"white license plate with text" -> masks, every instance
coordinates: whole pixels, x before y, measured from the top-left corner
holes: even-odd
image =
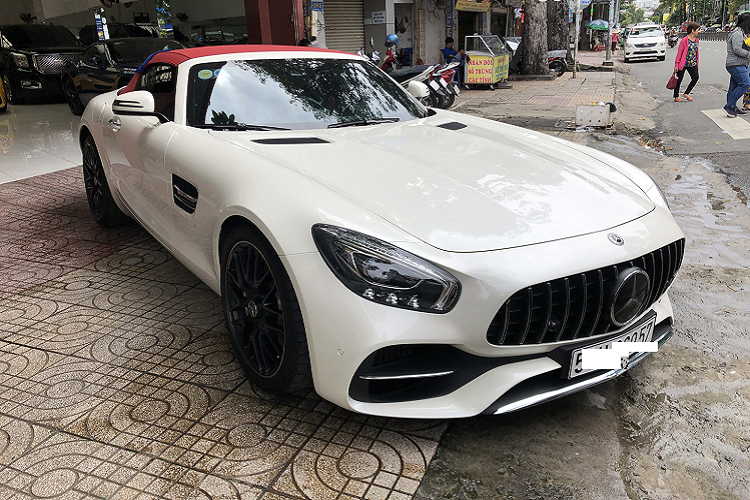
[[[589,373],[595,370],[585,370],[583,367],[583,353],[584,349],[611,349],[613,344],[620,342],[647,342],[651,341],[656,321],[656,314],[652,318],[637,327],[632,329],[613,339],[597,344],[588,346],[574,350],[572,354],[568,378],[571,379]]]

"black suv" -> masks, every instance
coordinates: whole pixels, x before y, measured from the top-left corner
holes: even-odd
[[[2,25],[0,28],[0,71],[9,103],[18,103],[30,97],[64,96],[60,75],[66,62],[75,59],[84,49],[75,36],[63,26],[49,24]]]

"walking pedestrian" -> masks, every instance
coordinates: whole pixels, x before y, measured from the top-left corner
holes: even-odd
[[[675,61],[675,72],[678,78],[677,83],[674,89],[674,102],[681,102],[684,100],[691,101],[694,99],[689,95],[693,89],[699,78],[698,65],[699,43],[697,36],[698,31],[700,27],[697,23],[691,22],[686,25],[687,35],[680,41]],[[686,72],[690,74],[691,80],[682,97],[679,97],[680,87]]]
[[[612,36],[612,44],[611,42],[612,47],[611,49],[612,53],[616,53],[618,42],[619,44],[619,35],[617,31],[613,31]]]
[[[750,63],[750,50],[745,42],[750,42],[750,13],[742,13],[737,18],[736,28],[730,33],[727,39],[727,49],[726,68],[730,75],[730,81],[727,96],[727,102],[723,109],[729,118],[733,118],[740,114],[744,114],[748,112],[738,109],[736,104],[739,98],[750,89],[750,75],[747,68]]]

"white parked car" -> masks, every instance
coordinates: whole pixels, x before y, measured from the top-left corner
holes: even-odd
[[[651,25],[638,25],[630,31],[625,43],[625,49],[624,62],[627,63],[633,60],[656,58],[661,61],[665,61],[667,43],[665,37],[664,32],[659,25],[653,24]]]
[[[156,54],[124,89],[96,97],[86,108],[79,128],[86,187],[93,217],[104,227],[136,220],[222,298],[227,328],[239,360],[253,383],[268,391],[287,392],[313,386],[322,397],[356,412],[397,417],[442,418],[508,412],[589,387],[621,374],[649,353],[634,352],[615,369],[583,370],[581,349],[627,340],[663,342],[672,335],[673,315],[667,291],[681,264],[685,240],[656,184],[639,169],[604,153],[517,127],[452,112],[428,109],[381,71],[358,56],[306,47],[200,47]]]

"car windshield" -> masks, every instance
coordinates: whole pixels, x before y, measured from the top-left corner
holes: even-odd
[[[181,44],[175,41],[171,40],[156,38],[149,38],[145,39],[112,40],[107,42],[111,57],[115,63],[131,63],[140,64],[150,55],[160,50],[169,49],[173,50],[183,48]]]
[[[52,25],[32,25],[16,26],[12,25],[0,28],[1,35],[14,47],[21,49],[29,49],[49,47],[74,47],[80,45],[75,36],[68,30],[62,26]]]
[[[191,68],[189,75],[187,123],[193,126],[250,125],[300,130],[341,126],[365,125],[385,121],[404,121],[428,116],[427,110],[380,70],[367,62],[352,60],[298,58],[300,59],[237,60],[198,64]]]
[[[634,29],[630,34],[630,36],[635,37],[646,37],[659,36],[663,36],[663,32],[662,32],[660,27],[656,26],[652,27],[642,27]]]

